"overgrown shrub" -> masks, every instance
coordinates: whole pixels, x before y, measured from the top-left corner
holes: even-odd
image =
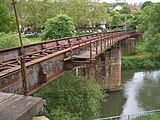
[[[95,80],[88,80],[85,78],[81,76],[77,76],[73,74],[73,71],[67,73],[59,78],[55,80],[48,85],[41,89],[33,95],[46,99],[47,103],[46,109],[48,110],[48,114],[47,115],[50,119],[51,120],[93,120],[93,119],[101,117],[99,109],[101,105],[101,101],[103,101],[105,96],[106,96],[100,88],[100,86],[93,81]],[[64,119],[62,118],[65,117]]]

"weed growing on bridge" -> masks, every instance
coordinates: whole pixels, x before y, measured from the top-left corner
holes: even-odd
[[[92,80],[88,80],[84,77],[80,76],[75,76],[72,70],[71,72],[69,72],[52,82],[48,85],[41,89],[33,95],[46,99],[47,103],[46,110],[47,108],[47,115],[50,119],[51,120],[93,120],[93,119],[101,117],[100,114],[99,108],[101,107],[101,101],[103,101],[106,95],[104,93],[100,88],[101,87]]]

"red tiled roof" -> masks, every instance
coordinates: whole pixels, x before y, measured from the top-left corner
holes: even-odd
[[[135,11],[140,10],[140,6],[132,6],[130,8],[132,11],[137,10]]]

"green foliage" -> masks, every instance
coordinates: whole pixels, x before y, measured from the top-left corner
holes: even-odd
[[[140,42],[136,43],[136,49],[135,53],[144,53],[145,51],[145,46],[144,42]]]
[[[35,35],[36,36],[30,36],[24,37],[23,35],[22,41],[23,39],[23,43],[24,45],[29,44],[35,43],[42,42],[42,41],[39,37]]]
[[[115,28],[111,30],[112,32],[117,31],[122,31],[124,29],[122,28]]]
[[[60,107],[56,109],[52,109],[48,115],[47,115],[50,120],[61,120],[59,119],[64,120],[82,120],[77,116],[79,115],[74,114],[74,115],[66,110],[66,108],[60,106]]]
[[[136,30],[138,25],[141,23],[140,18],[141,12],[143,11],[135,11],[133,12],[132,12],[130,16],[131,16],[127,21],[127,29],[134,30]]]
[[[112,23],[111,21],[110,26],[117,26],[121,24],[123,24],[123,22],[120,16],[122,15],[117,11],[113,10],[110,10],[110,15],[112,18]]]
[[[41,39],[49,40],[49,39],[69,37],[73,35],[74,28],[75,30],[74,24],[69,16],[65,15],[59,15],[54,18],[48,19],[46,22],[45,29],[44,29],[41,37],[43,38]]]
[[[19,40],[18,35],[9,33],[8,34],[2,33],[0,35],[0,49],[8,48],[13,47],[19,46]]]
[[[142,10],[147,6],[151,5],[153,3],[150,1],[146,1],[142,4],[141,8]]]
[[[109,24],[111,22],[111,18],[108,13],[108,11],[106,5],[107,4],[101,3],[91,2],[90,4],[89,2],[87,7],[88,11],[87,16],[90,23],[93,28],[96,24],[97,22],[97,24],[101,24],[103,22],[104,23],[105,22]]]
[[[101,22],[109,22],[110,20],[110,18],[107,10],[108,10],[106,3],[97,3],[89,1],[83,0],[66,0],[64,3],[64,0],[27,0],[29,1],[23,0],[18,0],[17,3],[17,8],[20,21],[21,24],[23,28],[26,27],[31,31],[39,31],[43,28],[45,24],[44,24],[47,19],[50,19],[60,14],[66,14],[71,17],[77,29],[83,26],[89,26],[89,19],[94,21],[94,25],[97,24],[99,24]],[[3,4],[8,5],[8,2],[10,0],[5,0],[5,2],[2,2]],[[91,9],[90,11],[91,7],[95,9],[92,12]],[[11,1],[9,2],[10,4],[11,2]],[[94,14],[89,14],[92,13]]]
[[[151,6],[146,6],[144,9],[140,18],[141,24],[140,23],[138,27],[139,31],[140,31],[144,32],[145,44],[145,50],[149,52],[153,52],[158,51],[160,50],[160,3],[156,3],[154,4],[149,5]]]
[[[42,0],[44,1],[36,0],[18,0],[16,6],[17,4],[17,10],[20,22],[20,23],[22,26],[23,29],[24,27],[28,28],[28,31],[32,31],[32,32],[36,31],[40,31],[44,25],[45,21],[50,18],[54,17],[53,10],[53,4],[51,0]]]
[[[151,114],[153,115],[146,115],[138,117],[132,120],[160,120],[160,115],[156,114]]]
[[[130,14],[131,12],[131,10],[129,6],[127,5],[123,5],[122,8],[122,10],[120,10],[120,13],[125,14]]]
[[[145,56],[139,57],[128,56],[122,57],[122,69],[130,69],[141,68],[139,69],[144,68],[155,68],[160,67],[160,54],[154,54],[149,56],[143,57]]]
[[[109,3],[112,4],[113,7],[115,7],[119,5],[121,6],[128,5],[124,2],[118,2],[114,3]]]
[[[16,26],[14,25],[16,25],[14,20],[14,16],[9,14],[9,12],[8,8],[4,5],[0,3],[0,34],[2,32],[6,32],[7,33],[13,31],[17,30],[16,29]]]
[[[35,92],[34,96],[38,96],[46,99],[47,103],[47,107],[45,108],[49,111],[48,112],[47,116],[52,120],[56,120],[61,119],[63,120],[62,117],[65,117],[64,120],[92,120],[100,117],[100,113],[99,109],[101,104],[101,101],[104,99],[105,95],[100,88],[101,87],[92,80],[87,80],[86,78],[79,76],[74,75],[73,72],[69,72],[57,79],[53,82],[41,89],[36,93]]]
[[[18,35],[19,34],[7,33],[9,34],[4,33],[0,33],[0,49],[2,49],[14,47],[20,46],[20,41]],[[34,36],[35,37],[28,37],[30,38],[22,37],[22,41],[24,45],[38,42],[42,42],[41,41],[38,37]]]

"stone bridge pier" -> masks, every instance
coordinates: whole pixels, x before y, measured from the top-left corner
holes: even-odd
[[[143,37],[142,34],[140,34],[136,35],[137,36],[127,38],[121,41],[120,42],[122,54],[127,54],[135,52],[136,42],[142,42],[143,41]]]
[[[120,90],[121,86],[121,49],[120,45],[116,45],[111,48],[106,50],[105,52],[100,55],[94,60],[93,59],[90,63],[76,68],[76,71],[77,75],[83,75],[90,79],[94,79],[102,88],[103,89],[107,91],[113,91]]]
[[[123,40],[120,42],[120,43],[122,50],[121,48],[122,54],[127,54],[135,52],[136,40],[136,38],[128,38]]]
[[[87,63],[81,66],[76,67],[76,74],[85,76],[90,79],[96,80],[96,81],[102,88],[103,89],[107,91],[113,91],[120,90],[121,88],[121,54],[126,54],[130,53],[135,52],[136,40],[137,42],[140,38],[140,36],[136,36],[136,37],[127,38],[121,41],[117,44],[106,50],[100,54],[93,60],[90,61],[90,63]]]

